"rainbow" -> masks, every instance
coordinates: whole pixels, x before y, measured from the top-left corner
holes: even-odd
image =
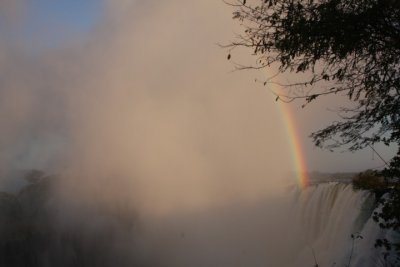
[[[281,101],[277,104],[279,105],[279,110],[282,115],[283,119],[288,135],[293,158],[292,158],[295,169],[296,175],[296,179],[300,188],[305,189],[309,184],[309,178],[307,175],[307,167],[302,147],[297,130],[295,120],[291,111],[288,104]]]

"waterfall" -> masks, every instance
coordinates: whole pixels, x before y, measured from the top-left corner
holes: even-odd
[[[288,266],[314,266],[316,261],[319,266],[345,266],[360,267],[379,266],[384,261],[381,251],[374,247],[375,239],[385,237],[389,234],[380,228],[373,220],[371,216],[375,207],[374,195],[367,191],[359,190],[354,190],[351,184],[330,182],[318,184],[303,190],[296,190],[292,192],[291,207],[292,226],[288,234],[288,238],[292,257],[289,259]]]
[[[236,267],[248,266],[253,267],[314,267],[317,263],[319,267],[365,267],[388,266],[383,264],[382,251],[374,247],[375,239],[385,237],[389,234],[381,229],[373,220],[371,216],[376,208],[375,194],[361,190],[354,190],[351,184],[330,182],[313,185],[303,190],[295,189],[278,198],[272,198],[268,197],[255,203],[242,204],[236,203],[228,207],[222,207],[202,212],[196,212],[155,220],[155,225],[149,226],[153,231],[150,243],[160,245],[159,249],[163,254],[156,257],[170,267],[204,266],[211,267],[231,266]]]

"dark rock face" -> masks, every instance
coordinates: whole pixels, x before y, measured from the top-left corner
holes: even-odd
[[[46,176],[42,173],[35,172],[27,177],[28,184],[15,194],[0,192],[0,266],[15,267],[38,267],[57,266],[61,267],[74,266],[78,267],[89,266],[107,267],[112,266],[138,266],[138,260],[134,252],[133,223],[128,224],[120,219],[128,217],[133,221],[130,211],[124,211],[124,214],[120,214],[114,210],[107,210],[101,207],[94,208],[83,205],[76,207],[68,207],[68,203],[59,203],[54,188],[57,178]]]

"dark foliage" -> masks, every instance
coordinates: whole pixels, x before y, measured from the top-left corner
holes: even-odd
[[[400,84],[400,2],[393,0],[365,0],[361,1],[349,0],[259,0],[244,4],[238,1],[235,5],[234,18],[240,20],[245,28],[245,33],[227,47],[233,48],[240,46],[250,47],[258,57],[257,67],[267,67],[278,63],[280,72],[308,73],[307,77],[304,81],[286,85],[290,87],[309,87],[310,89],[294,95],[279,96],[283,100],[304,99],[307,104],[322,95],[341,93],[346,95],[355,105],[350,108],[342,108],[343,120],[311,135],[317,146],[327,145],[332,148],[347,144],[353,151],[378,142],[389,144],[393,142],[397,144],[400,140],[400,100],[399,96]]]
[[[354,176],[353,176],[352,180],[353,188],[357,189],[368,190],[375,192],[382,190],[386,190],[387,188],[387,184],[385,181],[384,177],[379,175],[376,171],[371,170],[367,170],[367,171],[362,172]]]

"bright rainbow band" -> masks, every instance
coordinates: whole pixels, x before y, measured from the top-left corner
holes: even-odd
[[[305,160],[305,156],[303,155],[303,151],[296,125],[292,112],[289,108],[287,103],[279,101],[279,108],[281,113],[283,117],[284,122],[288,135],[293,158],[292,158],[295,169],[295,173],[297,181],[299,185],[302,189],[306,188],[309,184],[309,178],[307,175],[307,166]]]

